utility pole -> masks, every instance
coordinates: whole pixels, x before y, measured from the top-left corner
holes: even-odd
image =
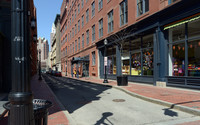
[[[29,21],[30,12],[29,8],[30,8],[29,0],[12,0],[11,3],[11,48],[11,64],[12,74],[11,72],[12,85],[12,89],[10,93],[9,94],[10,108],[9,125],[34,125],[33,102],[32,104],[33,96],[30,87],[30,19]]]

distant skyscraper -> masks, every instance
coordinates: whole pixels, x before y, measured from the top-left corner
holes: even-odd
[[[38,44],[37,49],[38,51],[40,48],[41,52],[41,61],[43,61],[47,59],[48,57],[49,50],[49,46],[48,42],[45,38],[41,38],[41,36],[38,40]]]

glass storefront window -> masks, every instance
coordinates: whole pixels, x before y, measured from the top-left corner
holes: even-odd
[[[172,76],[185,76],[185,45],[184,43],[180,43],[178,44],[170,45],[171,50],[170,53],[171,57],[170,55],[170,62],[169,62],[170,64],[168,65],[171,65],[169,69],[169,75]]]
[[[132,41],[131,42],[130,47],[130,51],[132,51],[139,50],[141,47],[141,38],[137,38],[139,39],[136,39]]]
[[[122,65],[122,74],[125,75],[129,75],[130,73],[130,67],[129,62],[130,58],[129,53],[126,53],[122,54],[121,60],[122,62],[121,67]]]
[[[199,55],[200,51],[200,38],[199,40],[191,41],[188,42],[188,76],[200,76],[200,53]]]
[[[117,70],[116,65],[116,56],[113,56],[113,74],[116,74]]]
[[[141,75],[141,53],[140,52],[136,52],[136,53],[131,54],[131,75]]]
[[[196,20],[198,21],[195,21],[188,23],[188,36],[189,38],[196,37],[200,37],[200,20]]]
[[[152,76],[153,74],[153,48],[149,49],[145,49],[143,52],[143,75],[148,75]]]
[[[178,26],[174,28],[173,27],[172,36],[172,41],[169,42],[181,41],[179,40],[185,40],[185,25],[184,24],[179,26]]]
[[[113,65],[111,64],[113,64],[112,60],[112,56],[108,57],[107,58],[107,64],[108,62],[107,66],[107,70],[108,74],[112,74],[113,72]]]

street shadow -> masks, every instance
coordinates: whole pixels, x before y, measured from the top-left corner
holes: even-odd
[[[113,115],[114,114],[110,112],[106,112],[102,114],[102,118],[95,123],[94,125],[115,125],[113,124],[112,124],[111,120],[110,122],[108,118],[109,117]],[[105,123],[106,120],[109,124]]]
[[[173,110],[170,109],[172,108],[167,108],[162,110],[164,110],[164,115],[170,116],[173,117],[178,117],[178,113],[173,111]]]
[[[112,87],[101,86],[103,85],[98,85],[93,83],[82,81],[77,79],[73,79],[64,77],[56,77],[45,74],[43,74],[43,77],[45,81],[54,93],[58,99],[62,104],[66,110],[70,113],[72,113],[76,110],[94,101],[100,100],[101,97],[99,95],[103,93],[107,94],[105,91],[111,88]],[[59,111],[51,110],[55,107],[53,105],[53,107],[49,109],[49,113],[52,114]]]

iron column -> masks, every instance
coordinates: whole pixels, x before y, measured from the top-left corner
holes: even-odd
[[[11,67],[12,71],[11,75],[12,83],[12,89],[10,93],[9,92],[10,109],[9,124],[12,125],[34,125],[33,102],[32,104],[33,97],[30,86],[30,22],[29,18],[30,14],[29,5],[29,0],[12,0],[11,3],[11,56]]]

